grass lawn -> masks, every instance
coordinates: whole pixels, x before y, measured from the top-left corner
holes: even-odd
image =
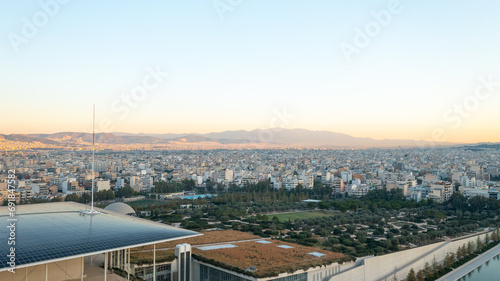
[[[269,219],[271,219],[276,216],[279,220],[280,222],[284,222],[289,220],[293,221],[296,219],[304,219],[321,217],[326,216],[330,216],[334,214],[334,212],[330,211],[307,211],[305,212],[285,213],[268,215]]]

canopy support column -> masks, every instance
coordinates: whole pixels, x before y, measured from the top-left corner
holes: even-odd
[[[108,252],[105,252],[104,263],[104,281],[107,281],[107,277],[108,265]]]
[[[130,279],[130,273],[131,269],[130,262],[130,253],[131,249],[129,247],[128,252],[128,264],[127,277],[127,281],[131,280]]]
[[[153,281],[156,281],[156,242],[154,245],[153,265]]]
[[[82,257],[81,260],[81,281],[83,281],[84,277],[84,257]]]

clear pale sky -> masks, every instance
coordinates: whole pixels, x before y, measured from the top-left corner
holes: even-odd
[[[97,131],[114,131],[138,133],[204,133],[216,131],[280,127],[325,130],[378,139],[432,139],[437,129],[442,140],[460,142],[500,141],[500,35],[500,1],[441,1],[342,1],[250,0],[186,1],[63,1],[11,1],[0,1],[0,76],[2,133],[51,133],[63,131],[91,131],[92,103],[96,104]],[[143,87],[144,80],[149,89],[140,101],[127,105],[120,98]],[[357,27],[365,33],[366,26],[372,27],[368,43],[360,45],[355,39]],[[155,69],[170,74],[155,86],[148,72]],[[346,45],[358,48],[348,62],[342,48]],[[375,24],[376,13],[391,17]],[[490,87],[484,87],[480,79],[490,80]],[[459,112],[453,105],[469,104]],[[53,3],[45,8],[39,3]],[[481,99],[474,94],[477,88]]]

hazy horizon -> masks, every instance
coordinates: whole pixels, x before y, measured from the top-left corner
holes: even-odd
[[[407,139],[385,138],[360,137],[347,134],[341,132],[337,132],[325,130],[310,130],[302,128],[284,128],[277,127],[273,128],[258,128],[251,130],[235,130],[213,131],[205,133],[193,132],[174,133],[170,132],[153,133],[145,132],[140,132],[136,133],[130,132],[95,132],[96,135],[102,133],[106,134],[123,135],[137,135],[152,136],[154,137],[163,136],[160,138],[170,139],[163,137],[165,135],[172,135],[172,138],[176,138],[186,136],[206,136],[206,135],[223,133],[244,131],[249,132],[263,130],[268,130],[272,131],[276,133],[285,130],[304,130],[308,131],[312,133],[317,132],[324,132],[336,134],[340,134],[356,138],[363,138],[372,139],[377,141],[388,140],[396,140],[425,141],[425,139]],[[26,135],[30,136],[37,135],[49,135],[56,134],[73,133],[92,134],[92,131],[58,131],[56,132],[49,132],[27,133],[17,133],[7,134],[0,132],[0,135]],[[499,143],[497,142],[458,142],[448,141],[442,143],[457,144],[467,144],[490,143]],[[436,143],[439,141],[435,141]]]

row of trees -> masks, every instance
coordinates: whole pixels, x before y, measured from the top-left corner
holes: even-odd
[[[434,280],[456,268],[475,257],[479,254],[498,244],[499,240],[499,229],[498,228],[490,235],[487,233],[482,241],[479,236],[475,243],[471,241],[458,247],[455,253],[451,252],[447,253],[442,263],[437,263],[435,258],[431,266],[427,261],[424,267],[416,273],[412,267],[405,280],[408,281],[417,281]]]
[[[94,201],[96,202],[108,200],[114,200],[115,198],[115,194],[113,190],[100,190],[102,191],[94,192]],[[74,194],[70,194],[66,196],[65,201],[71,201],[80,203],[85,204],[91,202],[91,195],[88,193],[83,193],[82,195]]]
[[[52,198],[52,200],[46,199],[36,198],[32,197],[34,198],[24,199],[26,200],[21,200],[19,204],[32,204],[45,203],[56,202],[60,202],[63,200],[59,197]],[[4,199],[3,203],[1,204],[4,206],[8,206],[9,201],[7,200],[9,199]]]
[[[494,198],[486,198],[482,196],[475,196],[471,198],[466,197],[459,192],[453,193],[448,202],[451,208],[457,210],[475,212],[479,212],[484,210],[489,211],[496,211],[496,212],[500,211],[500,201]]]
[[[151,191],[153,193],[173,193],[185,191],[189,191],[194,190],[194,189],[196,185],[195,181],[192,179],[183,179],[181,182],[163,181],[158,182],[154,183],[154,186]]]

